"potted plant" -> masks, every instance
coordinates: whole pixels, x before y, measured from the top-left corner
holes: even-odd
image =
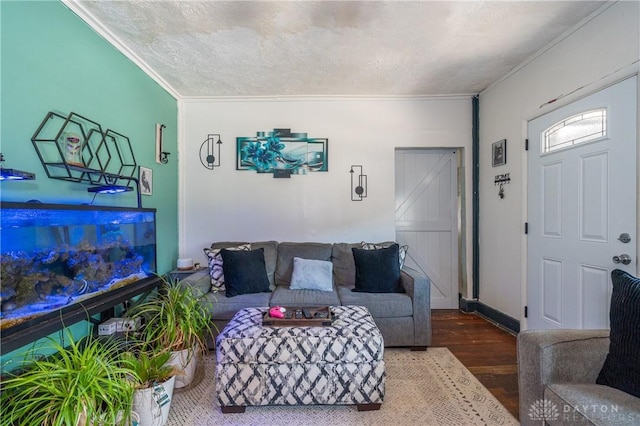
[[[175,367],[166,364],[170,357],[170,352],[152,349],[136,350],[123,353],[122,358],[123,364],[132,371],[131,378],[134,384],[135,390],[133,396],[132,409],[139,419],[140,424],[146,426],[163,426],[167,423],[175,382]]]
[[[190,286],[181,284],[179,280],[169,280],[162,277],[162,283],[155,296],[140,301],[131,307],[128,315],[133,318],[141,317],[143,325],[140,339],[150,345],[172,352],[169,362],[177,367],[176,388],[181,388],[191,384],[195,375],[197,358],[207,350],[207,336],[213,337],[213,325],[206,301],[205,296]]]
[[[49,339],[51,348],[57,352],[48,357],[37,357],[35,350],[44,348],[35,348],[28,352],[24,364],[18,373],[12,373],[2,380],[0,396],[0,416],[2,424],[11,425],[124,425],[129,423],[134,386],[129,379],[130,371],[120,361],[119,347],[113,342],[105,341],[89,336],[77,342],[69,331],[64,346],[53,339]]]

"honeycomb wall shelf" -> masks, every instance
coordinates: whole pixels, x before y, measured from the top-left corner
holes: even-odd
[[[141,207],[139,184],[136,174],[137,165],[129,137],[110,129],[104,131],[99,123],[74,112],[66,116],[50,111],[45,117],[31,139],[39,159],[48,177],[52,179],[95,185],[117,185],[124,181],[128,187],[130,182],[134,182],[138,198],[138,207]]]

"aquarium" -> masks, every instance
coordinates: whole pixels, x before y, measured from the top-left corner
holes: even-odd
[[[80,206],[34,203],[14,203],[2,202],[0,206],[0,254],[1,258],[0,311],[0,329],[5,329],[52,312],[130,285],[156,274],[156,234],[155,209],[140,209],[78,205]]]

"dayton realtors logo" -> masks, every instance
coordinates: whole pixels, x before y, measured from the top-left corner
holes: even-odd
[[[618,405],[590,404],[581,404],[575,405],[563,404],[560,411],[559,406],[548,400],[542,399],[536,401],[530,406],[528,415],[531,420],[543,422],[547,420],[553,421],[560,420],[564,423],[588,423],[593,420],[610,423],[625,424],[632,424],[639,420],[634,414],[620,412]]]
[[[530,419],[535,421],[556,420],[560,417],[560,414],[557,406],[550,401],[545,399],[541,399],[536,401],[530,406],[528,415]]]

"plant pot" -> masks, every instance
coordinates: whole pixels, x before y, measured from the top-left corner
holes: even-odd
[[[176,381],[175,388],[182,388],[190,385],[193,381],[195,376],[197,364],[197,352],[196,348],[191,348],[173,352],[167,364],[175,367],[176,371]]]
[[[87,422],[85,413],[80,413],[75,426],[108,426],[109,423],[99,420],[96,422]],[[127,426],[139,426],[140,418],[138,414],[133,410],[130,414],[130,422],[127,423]],[[122,411],[117,414],[116,424],[121,425],[124,417]]]
[[[139,426],[164,426],[167,422],[176,379],[174,376],[159,385],[164,388],[164,391],[168,397],[168,401],[164,405],[160,406],[154,397],[154,387],[136,390],[134,394],[132,408],[139,418]]]

